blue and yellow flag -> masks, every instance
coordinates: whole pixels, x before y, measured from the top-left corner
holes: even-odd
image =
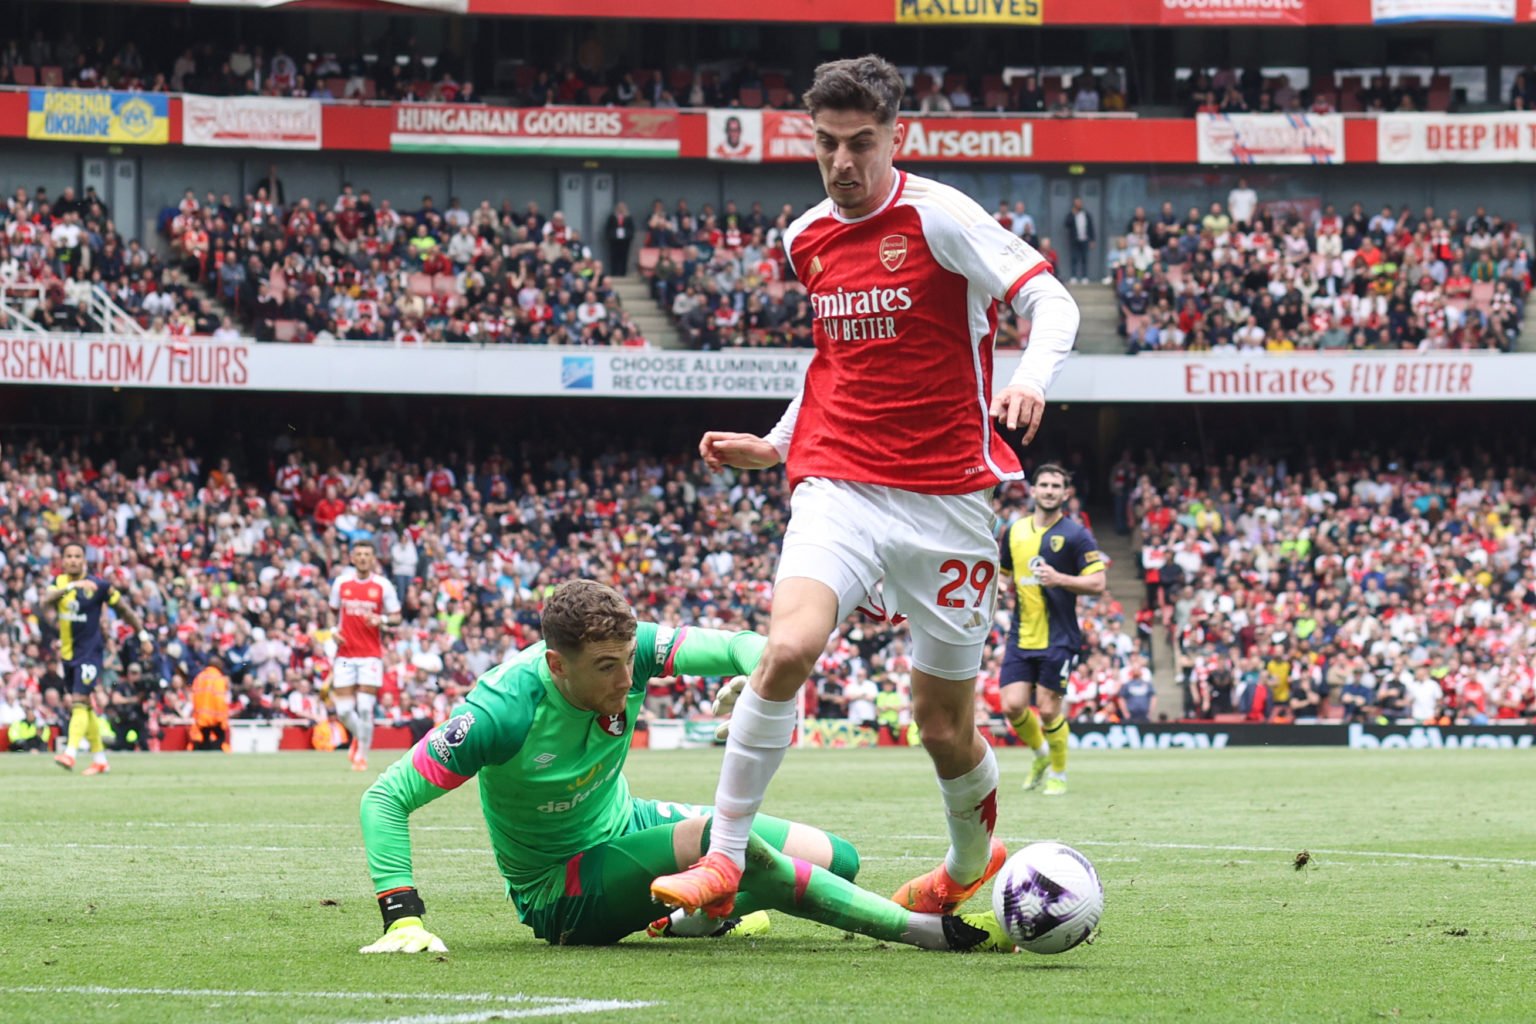
[[[162,94],[110,91],[61,89],[31,89],[29,98],[27,138],[41,140],[138,144],[166,144],[169,140],[169,98]]]

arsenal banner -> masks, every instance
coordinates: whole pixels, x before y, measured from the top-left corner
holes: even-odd
[[[1304,164],[1343,163],[1345,159],[1344,117],[1336,115],[1287,114],[1201,114],[1196,117],[1198,162],[1203,163],[1267,164]]]
[[[319,150],[322,146],[322,104],[317,100],[264,97],[213,97],[186,95],[182,104],[183,144],[193,146]]]

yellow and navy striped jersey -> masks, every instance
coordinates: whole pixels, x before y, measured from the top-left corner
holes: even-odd
[[[1075,652],[1082,646],[1081,632],[1076,612],[1077,595],[1061,587],[1042,588],[1036,580],[1034,570],[1041,562],[1066,575],[1083,576],[1105,571],[1106,563],[1090,531],[1075,520],[1062,516],[1043,529],[1036,529],[1033,515],[1027,515],[1011,524],[1001,539],[1000,564],[1003,571],[1012,573],[1017,601],[1009,642],[1023,650],[1062,649]]]
[[[58,625],[61,657],[65,662],[83,661],[100,662],[105,655],[101,619],[102,607],[108,605],[115,606],[121,598],[120,591],[99,576],[87,576],[95,585],[95,590],[89,594],[78,587],[67,592],[58,601]],[[69,575],[61,574],[55,578],[54,587],[67,586],[71,581]]]

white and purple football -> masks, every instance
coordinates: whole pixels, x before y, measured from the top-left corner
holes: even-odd
[[[1088,939],[1099,924],[1104,904],[1103,890],[1095,868],[1081,853],[1058,842],[1039,842],[1019,850],[1008,859],[994,880],[992,907],[1003,928],[1020,948],[1040,954],[1054,954],[1069,950]]]

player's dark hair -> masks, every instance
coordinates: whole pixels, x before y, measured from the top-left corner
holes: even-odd
[[[577,654],[589,643],[616,640],[629,641],[635,634],[638,626],[632,609],[618,592],[609,587],[591,580],[578,579],[565,582],[557,587],[547,601],[543,610],[541,628],[548,648],[569,656]]]
[[[377,554],[377,548],[374,542],[368,539],[359,539],[351,542],[348,549],[349,551],[354,551],[360,548],[367,548],[373,551]]]
[[[811,86],[803,96],[803,103],[812,116],[824,109],[839,111],[860,111],[872,114],[882,125],[894,122],[906,89],[904,78],[894,65],[874,54],[825,62],[816,68]]]
[[[61,554],[65,552],[72,547],[79,548],[83,556],[86,552],[84,544],[76,540],[71,540],[64,543],[60,549]]]
[[[1031,474],[1030,481],[1032,485],[1037,484],[1043,475],[1058,475],[1062,478],[1064,486],[1070,486],[1072,481],[1071,473],[1059,463],[1047,462],[1036,467]]]

